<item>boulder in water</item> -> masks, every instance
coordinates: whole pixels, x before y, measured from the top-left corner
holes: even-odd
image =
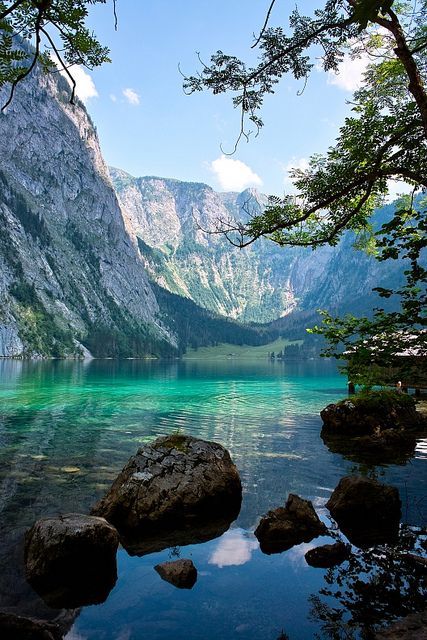
[[[378,543],[392,542],[397,538],[401,513],[401,503],[398,490],[394,487],[360,476],[346,476],[340,480],[326,505],[334,519],[342,531],[352,543],[360,547],[368,547]]]
[[[321,522],[316,513],[311,502],[303,499],[296,495],[290,494],[286,503],[285,507],[280,507],[267,513],[261,520],[255,531],[255,536],[259,539],[261,550],[268,554],[281,552],[303,542],[309,542],[314,538],[327,533],[327,527]]]
[[[309,550],[305,555],[306,562],[312,567],[321,568],[327,568],[339,565],[350,557],[350,546],[338,541],[337,543],[317,547]]]
[[[174,585],[175,587],[180,588],[191,589],[197,581],[197,570],[191,559],[179,559],[179,560],[161,563],[155,566],[155,570],[158,572],[162,579]]]
[[[68,514],[62,516],[46,518],[37,521],[27,533],[25,539],[25,554],[26,576],[31,585],[49,606],[56,608],[76,608],[84,605],[101,603],[105,600],[117,580],[116,553],[119,541],[118,533],[112,525],[102,518],[78,514]]]
[[[160,438],[140,448],[136,455],[132,456],[106,495],[92,510],[93,515],[101,516],[113,524],[120,532],[124,546],[135,553],[145,553],[178,544],[207,539],[221,534],[239,513],[242,495],[241,482],[237,469],[226,449],[219,444],[179,434]]]

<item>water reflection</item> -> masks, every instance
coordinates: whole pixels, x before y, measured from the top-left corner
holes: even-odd
[[[237,566],[242,565],[251,560],[253,550],[257,549],[259,545],[258,541],[249,533],[241,529],[232,529],[223,535],[216,548],[211,555],[208,562],[220,568],[227,566]]]
[[[305,567],[298,548],[271,558],[262,555],[254,545],[252,533],[262,514],[284,503],[290,492],[311,500],[320,510],[341,477],[355,471],[374,474],[401,489],[404,519],[418,525],[425,519],[425,458],[420,454],[406,466],[377,467],[358,465],[327,449],[320,440],[320,408],[346,394],[346,381],[340,378],[333,363],[311,361],[306,363],[238,362],[175,362],[167,363],[132,361],[48,362],[0,361],[0,524],[1,546],[0,607],[46,618],[50,612],[26,583],[23,575],[22,534],[39,517],[67,512],[87,512],[102,495],[140,444],[177,430],[219,442],[229,449],[241,475],[244,490],[242,510],[234,527],[217,540],[185,548],[185,557],[192,557],[201,576],[191,593],[175,593],[172,599],[168,588],[153,571],[154,565],[170,558],[167,550],[141,557],[129,557],[124,550],[119,553],[119,580],[105,604],[83,610],[71,634],[89,639],[117,640],[118,636],[159,640],[171,637],[193,640],[214,638],[256,640],[277,639],[283,627],[293,640],[312,640],[320,623],[308,621],[308,596],[321,587],[323,571]]]

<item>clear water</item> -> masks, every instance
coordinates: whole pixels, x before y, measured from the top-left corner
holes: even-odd
[[[324,537],[272,557],[261,553],[253,533],[261,514],[284,503],[289,491],[312,500],[321,517],[328,522],[324,505],[341,476],[354,472],[371,473],[400,488],[405,519],[412,524],[425,524],[424,494],[426,446],[421,442],[410,465],[367,468],[330,452],[320,440],[320,409],[346,394],[346,383],[332,362],[316,361],[290,363],[230,360],[223,362],[192,361],[168,363],[132,361],[50,362],[0,361],[0,530],[1,542],[0,609],[53,617],[25,582],[22,572],[22,534],[38,517],[63,512],[86,512],[101,496],[127,460],[142,443],[177,430],[221,443],[229,450],[241,474],[244,490],[243,505],[238,519],[222,537],[203,544],[168,550],[138,558],[120,550],[118,556],[119,579],[105,604],[81,609],[68,636],[69,640],[215,639],[276,640],[283,629],[292,640],[311,640],[320,629],[320,621],[310,618],[310,598],[325,586],[326,571],[309,567],[303,558],[307,549],[332,540]],[[198,570],[198,581],[191,591],[179,590],[160,579],[153,565],[177,556],[192,558]]]

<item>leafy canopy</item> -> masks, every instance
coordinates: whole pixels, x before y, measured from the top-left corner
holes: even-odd
[[[71,102],[74,101],[76,83],[69,68],[75,64],[82,65],[90,69],[109,61],[109,50],[100,44],[95,36],[85,25],[89,6],[100,3],[105,4],[107,0],[16,0],[14,1],[0,1],[0,89],[5,85],[10,85],[9,97],[1,110],[6,108],[11,102],[16,86],[30,74],[38,62],[46,70],[55,70],[57,66],[67,74],[72,85]],[[24,39],[33,43],[33,48],[22,45]]]
[[[289,16],[289,33],[283,28],[264,25],[253,45],[261,50],[258,65],[251,67],[234,57],[218,51],[197,75],[185,79],[184,86],[188,93],[208,89],[215,93],[234,92],[233,102],[241,111],[241,128],[238,140],[250,136],[246,123],[252,123],[258,130],[263,125],[260,113],[265,96],[274,92],[275,86],[288,71],[296,78],[307,77],[319,56],[324,70],[337,70],[345,54],[356,57],[367,54],[371,58],[362,87],[354,95],[352,113],[341,128],[336,144],[323,155],[312,155],[307,169],[296,169],[291,173],[297,192],[297,196],[271,197],[265,210],[249,217],[249,221],[221,220],[215,232],[223,233],[236,246],[243,247],[264,236],[283,246],[315,247],[327,243],[335,245],[347,229],[357,232],[359,244],[369,245],[379,260],[403,258],[407,260],[406,285],[396,291],[377,288],[381,297],[396,296],[400,303],[400,311],[392,314],[376,308],[373,318],[334,318],[324,311],[324,324],[314,331],[323,334],[330,343],[326,355],[352,351],[354,362],[359,361],[359,370],[374,360],[389,365],[400,351],[427,355],[426,332],[421,329],[427,324],[426,271],[423,267],[426,244],[426,204],[415,195],[427,187],[427,96],[425,88],[427,65],[427,1],[400,2],[372,0],[327,0],[324,6],[314,11],[313,17],[302,16],[295,8]],[[392,219],[376,232],[370,222],[374,211],[384,200],[390,180],[402,180],[413,186],[412,196],[401,200]]]

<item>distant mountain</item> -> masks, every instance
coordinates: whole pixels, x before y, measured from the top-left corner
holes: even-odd
[[[377,262],[373,257],[353,249],[354,235],[348,232],[336,247],[322,247],[314,251],[310,249],[282,248],[268,240],[259,240],[242,251],[231,245],[223,236],[203,233],[202,229],[214,229],[218,219],[236,218],[243,219],[251,212],[255,212],[266,203],[266,198],[252,189],[239,193],[216,193],[207,185],[154,177],[134,178],[121,170],[110,168],[110,174],[121,205],[126,226],[138,249],[152,280],[170,292],[181,295],[214,312],[246,322],[269,322],[296,312],[313,312],[320,307],[339,312],[347,311],[368,312],[379,299],[370,291],[381,282],[384,286],[395,285],[403,279],[403,265],[397,261],[390,261],[386,264]],[[384,219],[392,213],[393,207],[389,204],[379,212],[377,218]]]

